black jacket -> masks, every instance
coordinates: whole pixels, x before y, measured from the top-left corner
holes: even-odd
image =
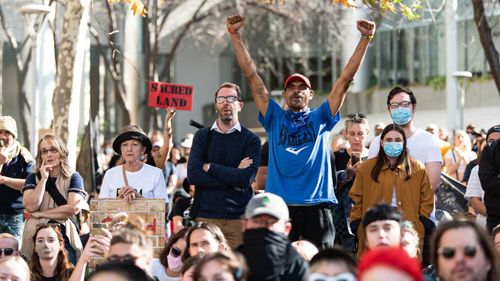
[[[287,237],[283,234],[274,232],[265,228],[246,230],[243,235],[243,243],[237,250],[244,255],[249,268],[249,276],[248,281],[299,281],[306,280],[308,273],[308,264],[296,251],[291,245]]]
[[[497,141],[485,147],[482,153],[479,165],[479,176],[482,188],[485,192],[484,200],[488,216],[500,218],[500,145],[500,140]]]

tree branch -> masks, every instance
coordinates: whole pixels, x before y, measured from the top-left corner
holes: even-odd
[[[491,70],[492,76],[498,90],[500,96],[500,65],[499,54],[495,47],[490,27],[487,20],[485,13],[483,0],[472,0],[472,3],[474,11],[474,18],[480,39],[481,44],[483,48],[486,60],[487,60]]]

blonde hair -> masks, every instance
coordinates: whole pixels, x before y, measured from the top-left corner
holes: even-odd
[[[72,173],[68,162],[68,158],[69,152],[65,144],[61,138],[55,135],[51,134],[47,134],[40,138],[37,147],[36,166],[33,172],[38,173],[42,163],[41,151],[40,150],[41,142],[45,141],[50,143],[59,151],[60,157],[61,175],[65,178],[70,178]]]
[[[24,271],[26,278],[25,280],[20,280],[23,281],[30,281],[30,270],[28,265],[24,259],[22,257],[18,256],[8,256],[1,259],[0,260],[0,265],[13,261],[15,265],[16,271],[17,272],[21,271],[20,270]]]
[[[13,235],[9,233],[0,233],[0,239],[13,239],[11,240],[15,241],[15,248],[14,250],[18,251],[19,246],[17,238]]]
[[[455,141],[458,136],[462,136],[463,137],[463,141],[462,146],[466,147],[465,148],[465,151],[470,151],[471,149],[471,141],[468,135],[465,131],[461,130],[456,130],[453,139],[453,147],[456,148],[455,145]],[[462,148],[460,146],[458,149],[462,150]]]
[[[128,244],[133,245],[137,245],[141,249],[143,249],[144,253],[149,257],[153,257],[153,245],[151,240],[143,230],[138,226],[129,222],[114,233],[110,243],[111,246],[120,243]]]

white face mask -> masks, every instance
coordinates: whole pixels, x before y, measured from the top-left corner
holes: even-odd
[[[51,259],[57,256],[61,248],[60,245],[59,241],[57,238],[53,239],[54,238],[50,237],[49,238],[37,240],[35,244],[35,250],[38,255],[41,259]]]
[[[176,257],[174,257],[170,252],[167,257],[168,265],[169,269],[175,272],[180,272],[181,269],[183,264],[180,255]]]

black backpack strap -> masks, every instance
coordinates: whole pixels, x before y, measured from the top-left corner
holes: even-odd
[[[48,179],[46,183],[46,190],[58,206],[65,205],[67,204],[67,201],[58,190],[55,184],[55,182],[50,179]],[[41,178],[41,177],[40,173],[37,173],[37,177],[39,181]]]
[[[46,190],[58,206],[66,205],[67,201],[57,188],[54,181],[50,179],[48,179],[46,183]],[[78,215],[74,215],[69,217],[69,219],[73,222],[76,227],[78,232],[80,231],[80,226],[79,217]],[[37,172],[37,177],[39,181],[41,178],[41,174]]]

